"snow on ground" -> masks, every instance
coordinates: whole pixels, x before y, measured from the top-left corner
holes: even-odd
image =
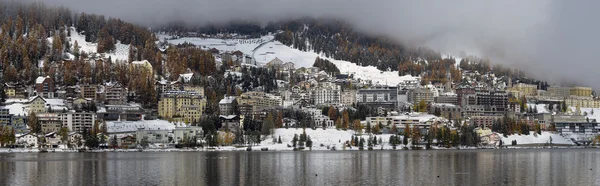
[[[548,109],[547,110],[548,106],[547,104],[533,104],[529,103],[531,104],[527,104],[528,108],[535,108],[533,107],[534,105],[536,109],[537,108],[538,113],[551,113]]]
[[[263,43],[270,41],[274,39],[274,35],[268,35],[260,38],[248,39],[226,39],[208,38],[190,37],[186,37],[175,39],[168,40],[169,43],[175,45],[182,44],[186,42],[199,46],[206,50],[213,48],[215,48],[221,51],[225,51],[232,52],[238,50],[245,54],[249,55],[253,55],[253,50]],[[158,38],[169,38],[163,35],[159,35]]]
[[[68,37],[71,45],[73,47],[76,40],[79,46],[79,50],[88,53],[96,53],[97,51],[97,45],[96,43],[86,42],[85,40],[85,36],[80,34],[76,31],[74,27],[71,27],[71,37]],[[130,45],[122,44],[119,40],[115,45],[115,51],[110,53],[106,53],[105,55],[108,59],[109,55],[113,61],[116,60],[128,60],[129,51]]]
[[[73,47],[75,42],[77,42],[79,47],[79,50],[88,53],[96,53],[97,49],[97,44],[95,43],[86,42],[85,40],[85,36],[78,33],[74,27],[71,27],[71,37],[68,37],[71,45]]]
[[[417,78],[410,76],[399,76],[397,71],[382,71],[373,66],[361,66],[347,61],[331,59],[313,52],[306,52],[291,48],[288,46],[284,45],[277,41],[269,42],[256,50],[254,57],[257,63],[261,64],[265,64],[277,57],[278,58],[285,62],[293,62],[297,68],[302,67],[311,67],[314,63],[315,59],[318,57],[330,60],[334,64],[336,65],[342,74],[353,74],[355,79],[368,80],[372,80],[372,83],[379,84],[396,85],[405,80],[413,80]]]
[[[321,128],[314,129],[306,128],[306,133],[310,138],[313,142],[312,150],[330,150],[326,147],[334,147],[338,150],[342,150],[343,145],[346,141],[350,141],[352,136],[357,133],[352,130],[343,131],[345,130],[329,129],[324,130]],[[299,135],[303,133],[304,130],[300,128],[298,129],[291,128],[289,129],[276,129],[273,135],[268,137],[259,144],[261,145],[253,147],[257,150],[264,147],[268,148],[270,151],[273,150],[279,151],[280,150],[294,150],[286,145],[292,145],[292,140],[295,134]],[[374,149],[393,149],[388,143],[390,134],[384,134],[382,135],[376,135],[377,139],[382,138],[383,147],[380,145],[375,146]],[[282,144],[273,143],[273,138],[277,139],[281,136]],[[367,135],[359,135],[359,139],[361,137],[366,140],[370,137]],[[366,142],[364,148],[367,149],[367,144]],[[358,150],[359,148],[353,147],[354,150]],[[323,145],[321,148],[321,143]]]
[[[188,42],[206,49],[215,48],[222,51],[234,51],[239,50],[245,54],[253,56],[257,63],[264,65],[277,57],[284,62],[293,62],[297,68],[304,67],[310,67],[314,64],[315,58],[320,57],[329,60],[339,68],[341,73],[348,74],[353,74],[355,79],[370,80],[375,84],[379,84],[396,85],[405,80],[413,80],[417,77],[407,76],[399,76],[397,71],[381,71],[373,66],[368,66],[364,67],[347,61],[335,60],[310,51],[306,52],[295,49],[285,45],[278,41],[273,41],[274,35],[263,36],[259,39],[226,39],[204,38],[198,38],[186,37],[167,41],[172,44],[180,44]],[[159,37],[165,38],[164,35]],[[260,41],[264,42],[262,45]]]
[[[571,140],[564,137],[559,134],[549,132],[545,131],[542,131],[541,135],[534,136],[534,132],[530,132],[530,135],[520,135],[516,134],[510,135],[507,137],[502,136],[502,141],[504,145],[511,145],[512,140],[517,140],[517,145],[532,145],[549,144],[550,142],[550,136],[552,139],[552,144],[567,145],[574,145],[574,144]]]

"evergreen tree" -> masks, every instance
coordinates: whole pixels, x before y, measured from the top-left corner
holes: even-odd
[[[313,143],[310,137],[311,136],[307,136],[306,142],[306,146],[312,149],[312,145]]]
[[[298,139],[298,135],[296,134],[294,134],[294,136],[292,140],[292,144],[295,149],[297,144]]]

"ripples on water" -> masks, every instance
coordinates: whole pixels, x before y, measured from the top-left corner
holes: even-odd
[[[303,152],[136,152],[80,153],[19,153],[0,154],[0,185],[212,185],[375,185],[568,185],[600,185],[600,151],[593,149],[534,149],[530,150],[480,150],[404,151],[361,151]]]

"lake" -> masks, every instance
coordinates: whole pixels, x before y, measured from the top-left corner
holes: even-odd
[[[507,149],[505,150],[450,150],[420,151],[360,151],[244,152],[117,152],[95,153],[10,153],[0,154],[0,185],[212,185],[375,185],[564,185],[600,185],[600,149]]]

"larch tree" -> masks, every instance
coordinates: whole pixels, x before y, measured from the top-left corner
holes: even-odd
[[[330,106],[328,111],[328,115],[331,120],[336,120],[337,116],[336,117],[337,113],[337,110],[332,106]]]
[[[344,129],[348,129],[350,121],[347,109],[346,108],[343,112],[342,116],[343,118],[343,127]]]
[[[38,120],[38,118],[35,112],[30,112],[28,116],[27,124],[28,124],[30,132],[35,134],[39,134],[41,132],[41,128],[40,124]]]

